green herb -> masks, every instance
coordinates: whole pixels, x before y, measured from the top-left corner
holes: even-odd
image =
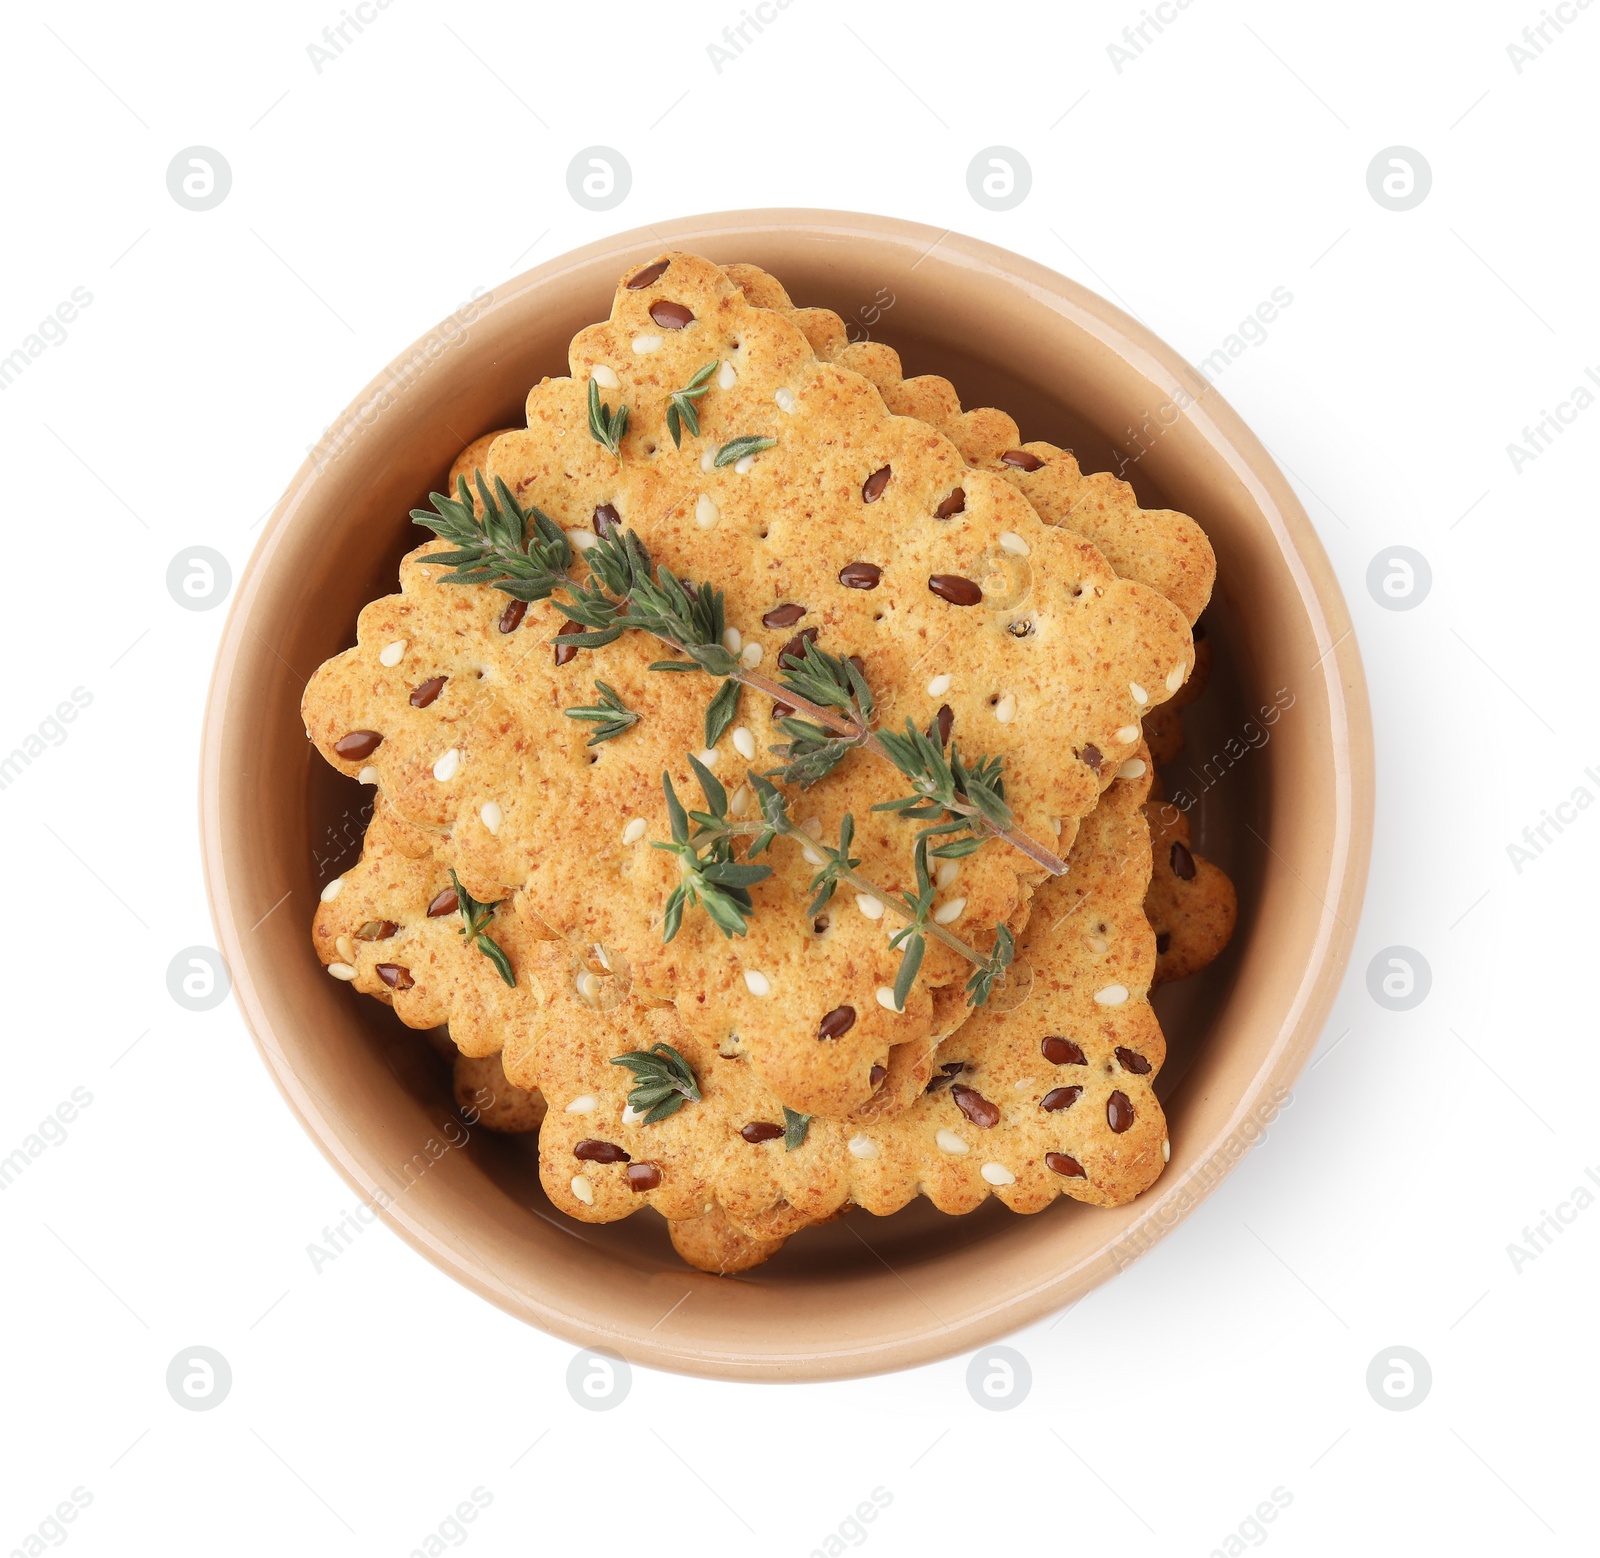
[[[805,1142],[812,1116],[798,1113],[783,1106],[785,1151],[793,1151]]]
[[[970,1005],[977,1007],[985,1003],[997,981],[1001,980],[1013,961],[1015,949],[1014,937],[1007,926],[1000,924],[996,926],[996,939],[994,948],[989,959],[978,967],[967,983],[966,988]]]
[[[681,447],[681,431],[686,428],[692,437],[699,437],[700,427],[696,401],[709,392],[711,375],[718,369],[719,361],[713,360],[698,371],[683,389],[673,392],[668,398],[666,425],[676,447]]]
[[[839,709],[858,732],[844,737],[812,721],[786,716],[776,722],[790,740],[774,750],[786,760],[781,767],[768,771],[769,775],[806,788],[830,772],[847,754],[867,740],[874,706],[871,691],[854,661],[823,652],[812,640],[804,640],[801,656],[780,655],[781,683],[785,691],[819,707]]]
[[[740,683],[730,678],[725,680],[708,705],[705,716],[706,748],[714,748],[717,742],[736,718],[743,689]]]
[[[969,769],[952,746],[947,760],[943,746],[934,736],[918,730],[908,717],[904,733],[881,731],[878,738],[889,759],[911,780],[917,794],[873,806],[875,811],[893,811],[912,820],[929,820],[943,811],[975,812],[998,833],[1011,827],[1012,814],[1005,800],[1000,758],[983,758]]]
[[[490,960],[506,984],[514,988],[516,980],[509,958],[503,949],[487,933],[487,928],[492,922],[499,903],[484,903],[473,898],[461,884],[456,873],[452,868],[450,875],[463,923],[461,934],[469,945],[473,945]]]
[[[744,435],[722,445],[717,451],[713,461],[714,466],[721,467],[730,465],[745,457],[775,446],[777,439],[756,435]]]
[[[748,889],[771,874],[771,867],[737,863],[733,856],[733,832],[728,824],[728,797],[725,789],[699,760],[691,755],[687,759],[704,793],[707,810],[686,813],[674,790],[669,775],[664,772],[662,778],[672,833],[672,842],[652,841],[652,847],[677,855],[683,876],[669,897],[664,915],[663,940],[670,943],[679,929],[685,907],[700,904],[725,936],[746,935],[753,902]]]
[[[640,714],[628,708],[610,685],[597,679],[595,685],[602,701],[596,705],[575,707],[564,711],[567,717],[577,720],[595,722],[598,728],[587,742],[586,746],[594,746],[624,733],[640,720]]]
[[[611,1063],[628,1068],[636,1079],[628,1098],[628,1107],[644,1116],[642,1124],[656,1123],[674,1113],[687,1101],[700,1101],[702,1096],[692,1068],[679,1051],[665,1043],[658,1043],[649,1050],[633,1052],[612,1058]]]
[[[430,493],[433,510],[413,509],[411,519],[454,545],[457,550],[429,553],[426,562],[451,568],[438,582],[463,585],[486,584],[527,602],[548,598],[555,588],[567,582],[566,570],[572,560],[572,547],[565,533],[535,506],[524,510],[502,479],[497,477],[492,495],[480,470],[475,481],[482,508],[482,520],[476,516],[472,495],[464,476],[458,477],[456,498]]]
[[[626,433],[629,419],[629,408],[620,402],[614,414],[608,406],[600,401],[598,384],[590,377],[588,391],[589,430],[593,439],[604,447],[621,463],[622,459],[621,441]]]

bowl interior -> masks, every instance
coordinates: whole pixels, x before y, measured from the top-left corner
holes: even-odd
[[[527,386],[565,371],[569,337],[606,312],[618,276],[663,247],[651,232],[611,240],[507,283],[462,327],[434,332],[371,385],[295,479],[241,583],[219,659],[207,732],[202,798],[208,880],[240,1003],[280,1086],[336,1166],[433,1260],[508,1310],[586,1345],[610,1345],[636,1361],[732,1377],[813,1378],[899,1367],[973,1346],[1068,1301],[1133,1257],[1180,1218],[1236,1159],[1241,1133],[1299,1068],[1338,982],[1359,900],[1370,821],[1370,747],[1359,667],[1342,604],[1309,526],[1268,458],[1213,394],[1182,410],[1127,473],[1146,505],[1182,507],[1204,524],[1219,554],[1219,588],[1206,618],[1215,658],[1211,689],[1185,716],[1189,743],[1168,784],[1188,791],[1197,846],[1235,877],[1242,910],[1233,948],[1209,971],[1157,995],[1171,1050],[1160,1089],[1171,1117],[1172,1165],[1135,1205],[1108,1212],[1063,1200],[1037,1217],[1015,1217],[996,1204],[954,1219],[921,1202],[886,1220],[860,1213],[797,1238],[770,1263],[739,1279],[705,1277],[681,1265],[654,1213],[596,1228],[552,1211],[539,1188],[534,1144],[465,1128],[453,1113],[443,1047],[325,977],[309,947],[314,896],[358,856],[372,797],[328,768],[306,741],[297,706],[307,677],[323,659],[352,643],[360,606],[396,589],[396,562],[422,535],[407,519],[472,437],[519,423]],[[1100,300],[1016,256],[908,224],[825,213],[743,213],[668,227],[670,245],[770,268],[799,303],[826,305],[899,351],[907,373],[938,372],[953,380],[966,406],[1002,405],[1023,431],[1074,448],[1086,470],[1112,468],[1127,431],[1197,380],[1169,351]],[[1284,699],[1294,699],[1258,746],[1262,708]]]

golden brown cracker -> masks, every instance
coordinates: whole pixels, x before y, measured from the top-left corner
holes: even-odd
[[[966,469],[953,445],[920,424],[885,414],[879,395],[858,375],[817,361],[793,324],[751,304],[714,265],[677,254],[649,287],[620,286],[611,319],[574,340],[572,379],[546,380],[529,394],[529,429],[493,440],[488,471],[575,535],[607,504],[675,572],[721,584],[742,650],[757,646],[769,669],[798,625],[837,654],[859,654],[889,720],[927,723],[949,706],[957,745],[1004,756],[1008,799],[1024,832],[1065,843],[1113,769],[1138,743],[1138,716],[1180,686],[1191,659],[1184,619],[1152,590],[1117,577],[1091,545],[1066,530],[1044,526],[1009,482]],[[899,1043],[925,1047],[937,1033],[934,996],[970,972],[962,959],[935,945],[905,1014],[878,1006],[898,963],[883,927],[836,912],[820,935],[794,903],[811,871],[797,851],[774,852],[775,876],[758,886],[749,935],[731,942],[692,912],[675,942],[663,944],[656,928],[676,867],[648,841],[665,835],[661,772],[695,800],[685,754],[700,747],[708,679],[649,672],[663,648],[636,633],[558,665],[548,642],[565,622],[548,600],[515,615],[501,592],[435,583],[429,546],[402,565],[402,592],[363,611],[358,645],[314,676],[304,704],[309,733],[344,772],[371,769],[406,822],[445,835],[461,879],[481,898],[520,892],[529,915],[559,935],[600,942],[628,963],[641,988],[675,997],[689,1027],[720,1045],[733,1035],[786,1100],[811,1112],[844,1115],[873,1096],[872,1073]],[[909,826],[869,809],[905,788],[893,771],[858,754],[794,802],[831,839],[845,811],[855,814],[864,872],[892,891],[909,878]],[[993,844],[961,866],[964,921],[977,943],[1024,905],[1033,863]],[[642,718],[626,735],[595,748],[562,710],[593,700],[596,679],[610,683]],[[604,371],[633,412],[620,464],[587,433],[586,387]],[[737,724],[717,745],[720,770],[736,785],[748,745],[763,756],[775,737],[770,705],[746,692]],[[725,365],[699,408],[701,434],[675,449],[664,428],[666,398],[708,360]],[[702,456],[747,433],[779,439],[749,463],[706,469]],[[851,1036],[816,1055],[815,1026],[838,1003],[859,1013]],[[955,607],[928,580],[978,576],[988,592],[977,609]],[[882,570],[875,589],[850,588],[839,575],[864,559]],[[799,621],[768,627],[763,617],[784,604],[805,608]],[[694,316],[682,330],[659,324],[675,308]],[[964,507],[935,519],[959,484]]]

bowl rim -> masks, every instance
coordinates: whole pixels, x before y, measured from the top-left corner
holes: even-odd
[[[1317,533],[1281,469],[1231,406],[1212,389],[1184,410],[1250,497],[1297,585],[1302,608],[1322,655],[1316,670],[1325,696],[1335,795],[1326,880],[1313,884],[1323,902],[1314,949],[1282,1014],[1270,1056],[1232,1117],[1236,1122],[1273,1087],[1281,1098],[1305,1064],[1322,1031],[1348,967],[1366,883],[1374,825],[1374,746],[1365,676],[1348,607]],[[427,1215],[377,1202],[385,1223],[436,1266],[498,1307],[580,1346],[625,1353],[631,1362],[709,1377],[780,1380],[852,1377],[930,1362],[1012,1332],[1068,1305],[1113,1274],[1102,1258],[1084,1258],[950,1325],[930,1323],[920,1334],[793,1353],[776,1340],[763,1349],[688,1347],[545,1303],[471,1265]],[[605,258],[619,271],[666,248],[711,245],[725,252],[745,234],[803,233],[842,242],[864,241],[898,248],[992,274],[1067,317],[1114,351],[1157,388],[1182,389],[1195,372],[1174,349],[1104,298],[1043,265],[977,238],[893,217],[828,209],[762,208],[711,213],[652,224],[602,238],[531,268],[478,297],[477,329],[530,290]],[[200,757],[199,816],[203,868],[211,914],[241,1017],[277,1088],[303,1127],[347,1184],[370,1203],[385,1194],[370,1165],[275,1046],[227,879],[222,768],[225,708],[235,667],[249,646],[252,599],[270,567],[273,546],[320,479],[317,451],[311,450],[269,515],[235,588],[208,686]],[[1144,1249],[1165,1237],[1215,1189],[1244,1152],[1221,1154],[1238,1127],[1212,1141],[1202,1161],[1216,1169],[1196,1195],[1182,1182],[1145,1193],[1158,1227]],[[372,377],[333,425],[343,426],[407,371],[443,327],[434,327]]]

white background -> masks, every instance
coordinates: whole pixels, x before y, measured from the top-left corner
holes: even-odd
[[[740,6],[392,4],[319,73],[306,52],[341,10],[327,4],[6,7],[1,357],[80,285],[94,300],[0,395],[6,550],[2,750],[22,742],[78,686],[93,702],[1,795],[9,1020],[0,1157],[81,1086],[93,1101],[1,1196],[0,1551],[21,1548],[76,1487],[93,1502],[45,1538],[82,1553],[410,1553],[479,1487],[492,1501],[462,1533],[471,1552],[764,1552],[1017,1550],[1180,1554],[1265,1545],[1277,1553],[1591,1551],[1599,1208],[1585,1209],[1519,1271],[1507,1249],[1600,1165],[1594,1027],[1586,1006],[1600,814],[1589,810],[1517,872],[1506,848],[1595,766],[1595,407],[1519,473],[1506,448],[1600,364],[1595,298],[1594,101],[1600,10],[1583,11],[1518,73],[1506,50],[1542,8],[1525,4],[1288,6],[1196,0],[1118,72],[1108,55],[1138,3],[893,7],[797,0],[719,74],[706,50]],[[474,291],[609,232],[692,212],[770,203],[882,211],[983,236],[1110,294],[1194,361],[1280,285],[1294,301],[1220,385],[1293,476],[1350,599],[1372,688],[1380,771],[1373,881],[1347,986],[1292,1107],[1213,1198],[1156,1251],[1062,1317],[1009,1339],[1032,1365],[1032,1394],[1008,1413],[979,1410],[960,1359],[886,1378],[808,1387],[739,1387],[636,1370],[630,1397],[610,1414],[580,1412],[564,1386],[572,1351],[460,1290],[380,1225],[317,1275],[304,1252],[352,1198],[279,1101],[231,1003],[191,1014],[165,988],[174,953],[210,941],[193,810],[202,698],[223,613],[179,610],[164,585],[170,558],[202,542],[243,568],[262,518],[320,431],[380,365]],[[230,1360],[233,1390],[215,1411],[180,1411],[164,1388],[168,1360],[199,1343]],[[567,163],[595,142],[621,149],[634,171],[629,198],[597,215],[568,197]],[[1367,961],[1393,943],[1420,950],[1434,979],[1420,1007],[1389,1013],[1367,994]],[[993,214],[968,195],[967,163],[995,143],[1019,149],[1033,168],[1029,199]],[[195,143],[219,149],[233,169],[229,198],[198,214],[168,196],[168,162]],[[1365,586],[1369,561],[1399,543],[1429,559],[1433,590],[1414,611],[1383,610]],[[1414,1411],[1382,1411],[1365,1386],[1369,1360],[1399,1344],[1428,1359],[1433,1388]],[[1427,200],[1395,213],[1368,194],[1368,163],[1396,143],[1420,150],[1434,174]],[[1291,1497],[1275,1522],[1238,1531],[1275,1488]],[[847,1524],[876,1487],[893,1499],[870,1526]]]

